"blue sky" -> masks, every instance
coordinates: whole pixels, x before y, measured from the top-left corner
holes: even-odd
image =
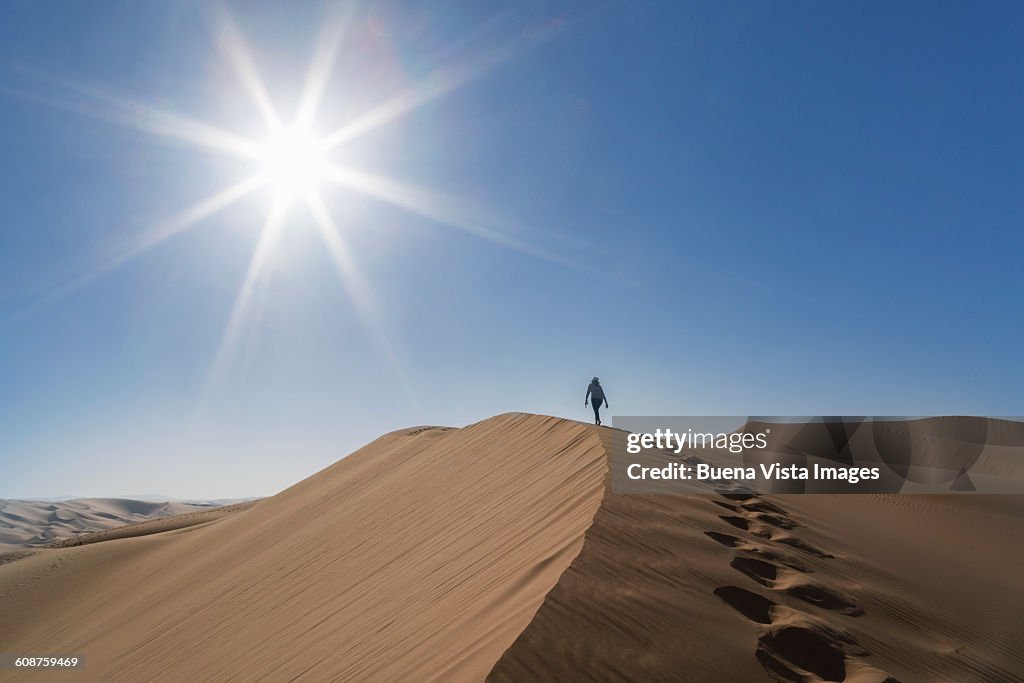
[[[330,182],[317,188],[373,299],[357,307],[302,203],[288,212],[234,340],[225,346],[225,331],[275,195],[262,189],[114,268],[86,278],[155,226],[254,171],[252,163],[144,129],[157,109],[261,141],[269,134],[223,48],[223,18],[200,3],[7,3],[0,24],[0,210],[0,497],[161,493],[185,498],[273,494],[386,431],[417,424],[459,425],[516,409],[589,420],[581,402],[590,375],[602,376],[614,414],[1020,414],[1024,364],[1020,363],[1024,178],[1024,58],[1018,39],[1024,8],[1013,3],[607,3],[379,3],[354,6],[314,123],[325,134],[398,97],[416,95],[477,69],[478,76],[336,147],[331,160],[423,190],[420,213]],[[337,13],[317,3],[227,5],[277,111],[290,121],[319,37]],[[466,229],[495,231],[495,241]],[[380,331],[367,331],[367,309]]]

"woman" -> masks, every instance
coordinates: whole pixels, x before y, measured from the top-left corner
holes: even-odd
[[[594,377],[588,387],[584,405],[587,406],[588,400],[592,402],[595,418],[595,425],[601,425],[601,421],[599,411],[603,401],[605,407],[609,407],[606,396],[600,384],[598,377]]]

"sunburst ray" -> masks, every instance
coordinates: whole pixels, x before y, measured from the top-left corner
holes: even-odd
[[[338,52],[351,21],[354,3],[350,3],[341,8],[328,11],[306,77],[295,116],[295,126],[300,127],[312,127],[314,118],[319,108],[335,63]]]
[[[288,202],[280,199],[274,202],[268,214],[252,257],[245,278],[236,298],[213,363],[208,373],[206,383],[207,393],[215,387],[223,378],[233,359],[233,355],[248,317],[253,297],[276,246],[288,208]]]
[[[524,241],[515,238],[491,225],[496,221],[480,209],[458,199],[389,178],[333,164],[324,171],[325,178],[331,182],[393,205],[430,220],[452,227],[518,252],[564,266],[575,268],[579,265],[570,260]]]
[[[280,119],[233,16],[224,4],[218,3],[213,5],[213,17],[218,35],[219,46],[228,58],[247,93],[253,102],[267,127],[274,134],[282,128]]]
[[[377,314],[378,308],[369,285],[362,275],[341,233],[319,195],[314,192],[308,192],[305,198],[318,229],[337,272],[355,308],[364,328],[374,345],[374,349],[389,367],[414,406],[418,409],[419,403],[403,365]]]
[[[170,112],[137,99],[131,98],[94,84],[63,81],[40,75],[42,79],[49,81],[58,88],[81,98],[77,100],[65,96],[49,95],[8,88],[2,90],[5,94],[24,100],[147,133],[155,136],[179,141],[246,159],[258,159],[262,146],[257,142],[209,123]]]
[[[127,263],[171,238],[196,226],[205,219],[233,204],[261,187],[265,181],[261,175],[256,175],[232,185],[183,210],[118,248],[99,265],[42,295],[29,310],[34,310],[55,302],[79,289],[105,274]]]
[[[325,149],[330,150],[404,116],[418,108],[461,87],[478,78],[514,56],[519,50],[518,46],[507,46],[494,49],[476,60],[435,70],[431,74],[408,89],[377,106],[323,138]]]

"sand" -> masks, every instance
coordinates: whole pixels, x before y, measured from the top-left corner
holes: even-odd
[[[211,504],[193,504],[177,502],[154,502],[117,498],[79,498],[61,501],[0,500],[0,553],[31,547],[39,547],[93,533],[112,529],[129,524],[145,522],[152,519],[205,511],[215,506]]]
[[[607,466],[603,446],[594,431],[576,423],[538,416],[505,415],[459,430],[419,429],[387,435],[282,493],[207,525],[44,552],[0,566],[0,640],[10,652],[82,653],[87,664],[75,679],[103,681],[402,680],[481,680],[527,625],[553,585],[578,552],[601,499]],[[0,670],[0,681],[25,676]]]
[[[188,523],[171,521],[72,547],[40,549],[0,567],[0,650],[14,653],[81,654],[86,667],[71,674],[0,671],[0,680],[174,681],[289,680],[431,681],[623,680],[762,681],[1007,681],[1024,679],[1024,592],[1017,586],[1024,573],[1024,507],[1019,496],[625,495],[610,491],[607,452],[626,438],[622,432],[549,417],[509,413],[461,429],[421,428],[390,433],[276,496]]]
[[[492,681],[552,680],[813,681],[1005,681],[1024,680],[1024,592],[1019,589],[1024,570],[1024,498],[1017,496],[959,495],[863,495],[716,496],[620,495],[608,491],[581,552],[546,599],[539,613],[489,674]],[[601,430],[608,447],[622,446],[623,432]]]

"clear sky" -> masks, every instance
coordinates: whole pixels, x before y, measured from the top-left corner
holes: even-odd
[[[0,497],[151,494],[212,498],[273,494],[386,431],[417,424],[461,425],[509,410],[591,419],[582,399],[590,376],[602,376],[614,414],[1020,414],[1024,235],[1024,60],[1021,3],[622,2],[538,2],[379,2],[348,6],[245,2],[217,11],[200,2],[5,3],[0,30]]]

